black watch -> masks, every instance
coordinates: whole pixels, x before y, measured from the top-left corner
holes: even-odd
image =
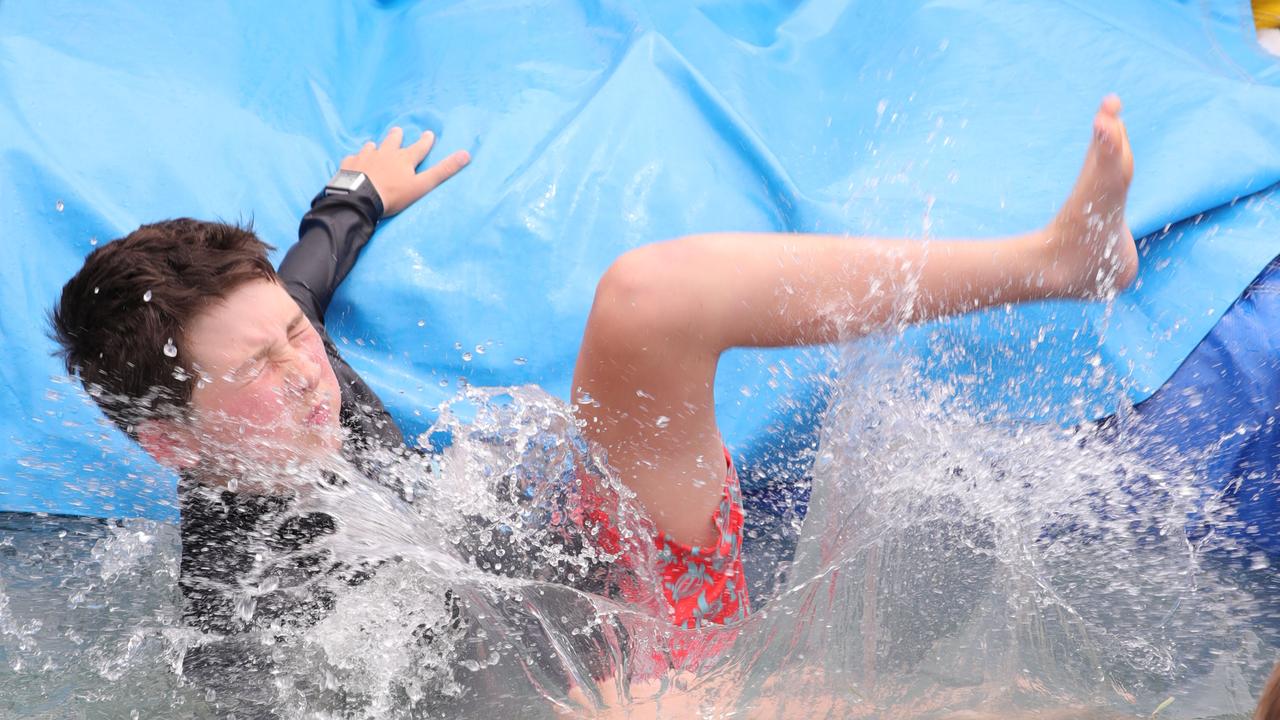
[[[361,172],[342,169],[333,176],[324,189],[324,196],[339,195],[346,195],[354,193],[367,186],[369,181],[366,175]]]

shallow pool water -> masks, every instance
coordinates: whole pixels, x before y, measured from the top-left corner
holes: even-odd
[[[889,351],[846,348],[812,464],[813,494],[794,557],[770,597],[756,597],[750,620],[733,630],[674,631],[642,609],[603,599],[614,559],[595,537],[566,519],[581,497],[575,467],[601,468],[560,402],[533,388],[471,389],[445,411],[433,431],[451,437],[450,448],[434,459],[387,459],[377,483],[353,473],[308,493],[300,508],[333,514],[340,528],[324,545],[340,561],[373,569],[362,583],[327,583],[332,601],[323,616],[305,625],[270,623],[239,637],[222,637],[183,628],[177,583],[179,552],[177,528],[154,522],[0,515],[0,715],[7,717],[525,717],[588,716],[627,704],[669,717],[845,717],[958,718],[1057,709],[1072,717],[1243,717],[1280,648],[1275,583],[1269,567],[1211,530],[1231,520],[1230,510],[1201,489],[1194,458],[1156,454],[1125,421],[1063,429],[970,412],[963,383],[919,383],[918,367]],[[267,552],[237,592],[238,616],[251,620],[281,588]],[[624,490],[605,474],[606,499],[625,533],[643,538],[643,526]],[[677,672],[666,669],[675,648],[712,643],[717,651]]]

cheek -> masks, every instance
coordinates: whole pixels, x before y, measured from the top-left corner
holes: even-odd
[[[260,429],[269,428],[278,422],[287,412],[281,400],[280,389],[266,382],[261,382],[235,393],[234,397],[222,398],[209,408],[224,416],[232,424],[244,423]]]

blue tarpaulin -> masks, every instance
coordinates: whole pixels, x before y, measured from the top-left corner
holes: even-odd
[[[979,377],[978,399],[1015,415],[1064,423],[1103,414],[1159,389],[1279,249],[1280,208],[1268,190],[1280,179],[1280,68],[1256,44],[1246,1],[764,0],[661,2],[599,0],[174,4],[104,0],[92,3],[0,3],[0,199],[4,260],[0,265],[0,437],[0,509],[112,516],[173,517],[173,480],[103,422],[52,359],[44,314],[89,249],[146,222],[176,216],[252,220],[261,236],[284,251],[294,239],[299,218],[340,157],[394,125],[437,131],[439,153],[466,148],[475,159],[463,173],[381,228],[335,300],[329,330],[410,434],[421,432],[458,385],[540,384],[564,398],[596,280],[617,254],[647,242],[698,230],[784,230],[866,234],[982,236],[1026,230],[1047,222],[1070,188],[1090,137],[1090,121],[1101,96],[1114,91],[1123,97],[1137,165],[1128,218],[1144,252],[1139,283],[1111,304],[1049,303],[963,319],[940,350],[935,326],[912,336],[921,353],[939,354],[933,372]],[[735,351],[721,366],[718,409],[728,444],[748,468],[804,434],[820,404],[821,354],[813,351]]]
[[[1229,535],[1235,542],[1235,549],[1250,563],[1259,563],[1259,555],[1280,558],[1280,391],[1280,260],[1276,260],[1255,280],[1173,375],[1171,379],[1124,420],[1153,457],[1164,457],[1172,470],[1193,470],[1202,480],[1205,493],[1223,502],[1223,509],[1213,514],[1213,527],[1195,528],[1198,535],[1212,530]]]

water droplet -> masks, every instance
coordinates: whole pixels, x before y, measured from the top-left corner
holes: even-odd
[[[55,206],[56,211],[60,213],[64,211],[65,205],[63,201],[60,199],[56,201]]]
[[[454,345],[454,349],[457,350],[461,350],[462,346],[461,342],[455,342]]]
[[[91,237],[88,243],[92,246],[96,246],[98,243],[98,239],[95,237]]]
[[[426,323],[424,319],[420,319],[419,321],[418,319],[417,326],[420,327],[424,327]]]
[[[472,360],[472,353],[468,352],[464,352],[461,357],[464,362],[468,362]]]
[[[668,427],[670,422],[670,418],[666,416],[659,416],[655,421],[654,425],[660,429]]]
[[[241,620],[251,620],[256,612],[257,598],[247,593],[242,593],[236,599],[234,605],[235,616]],[[227,488],[233,492],[230,487],[231,483],[229,482]]]
[[[164,354],[168,357],[176,357],[178,353],[178,350],[172,339],[173,338],[168,338],[166,343],[163,348]],[[145,299],[149,300],[149,296]]]
[[[513,364],[520,366],[526,365],[528,361],[526,357],[517,357],[513,360]]]
[[[479,355],[483,355],[486,351],[483,345],[476,345],[475,348],[475,353]]]
[[[150,302],[153,296],[152,291],[148,290],[144,293],[143,298],[143,302]]]
[[[99,287],[94,287],[93,290],[93,294],[95,295],[99,294]]]

